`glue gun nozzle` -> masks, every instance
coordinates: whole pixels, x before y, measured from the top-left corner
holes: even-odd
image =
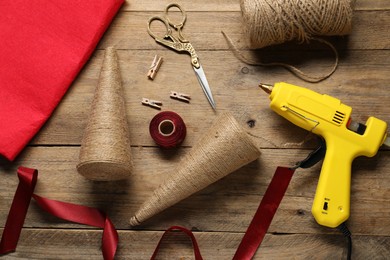
[[[265,91],[266,93],[271,94],[273,89],[273,86],[272,85],[260,83],[259,86],[259,87]]]

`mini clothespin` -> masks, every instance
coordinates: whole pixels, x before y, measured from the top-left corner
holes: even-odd
[[[162,57],[158,57],[156,54],[153,60],[152,64],[149,70],[147,75],[149,79],[153,80],[157,73],[157,72],[161,65],[163,60]]]
[[[155,108],[160,110],[161,109],[162,103],[161,101],[152,100],[145,98],[142,99],[142,104],[145,105]]]
[[[171,91],[170,97],[174,99],[175,99],[189,103],[191,98],[190,95],[182,93],[179,93],[175,91]]]

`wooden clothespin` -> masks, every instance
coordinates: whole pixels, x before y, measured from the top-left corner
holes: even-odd
[[[157,72],[161,65],[163,60],[162,57],[158,57],[156,54],[153,60],[152,64],[149,70],[147,75],[149,79],[153,80],[157,73]]]
[[[182,93],[179,93],[175,91],[171,91],[170,97],[174,99],[175,99],[189,103],[191,98],[190,95]]]
[[[161,109],[162,103],[161,101],[152,100],[145,98],[142,99],[142,104],[145,105],[155,108],[160,110]]]

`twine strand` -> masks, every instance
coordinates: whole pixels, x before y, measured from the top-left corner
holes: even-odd
[[[329,72],[321,76],[312,76],[306,73],[294,66],[286,63],[280,62],[274,62],[266,63],[257,61],[247,57],[236,47],[228,35],[227,35],[222,30],[222,33],[226,40],[230,49],[234,52],[233,53],[239,60],[248,65],[257,66],[270,67],[279,66],[285,68],[299,78],[305,81],[313,83],[317,83],[331,76],[336,70],[338,66],[339,62],[339,56],[337,51],[335,47],[329,42],[320,38],[314,37],[313,36],[312,40],[317,41],[324,44],[330,48],[334,54],[335,58],[335,61],[331,68]]]

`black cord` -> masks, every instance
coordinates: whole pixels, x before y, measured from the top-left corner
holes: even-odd
[[[337,227],[338,230],[343,233],[343,234],[347,239],[348,246],[347,251],[347,260],[351,260],[352,248],[352,242],[351,233],[347,227],[346,223],[345,222],[343,223]]]

